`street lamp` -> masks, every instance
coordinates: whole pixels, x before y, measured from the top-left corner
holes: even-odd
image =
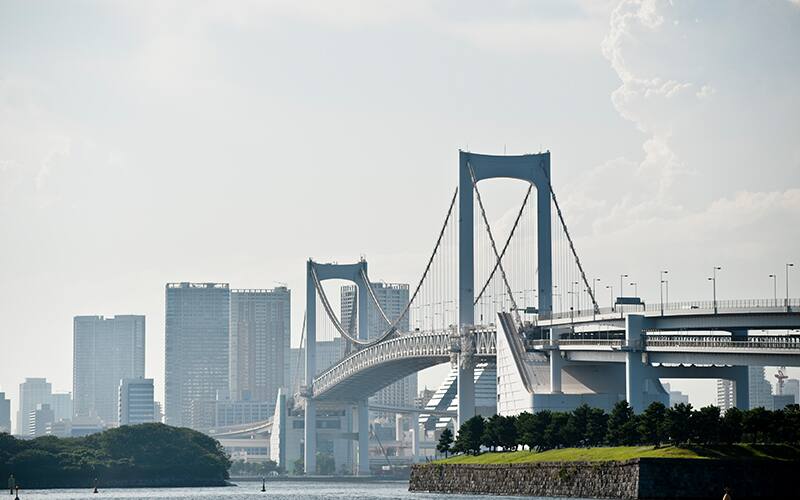
[[[716,277],[717,271],[723,269],[719,266],[713,266],[713,277],[709,277],[707,280],[712,281],[713,299],[713,304],[714,314],[717,314],[718,310],[717,311],[716,292]]]
[[[621,274],[620,277],[620,284],[619,295],[622,296],[624,295],[623,278],[627,278],[630,276],[627,274]]]
[[[611,308],[612,311],[615,311],[614,303],[614,299],[613,286],[611,285],[606,285],[606,287],[605,288],[610,290],[610,294]]]
[[[775,274],[770,274],[769,277],[772,278],[773,282],[773,299],[776,307],[777,305],[777,279]]]
[[[792,263],[787,263],[785,268],[786,270],[786,306],[788,310],[789,304],[789,268],[794,266],[794,264]]]
[[[664,313],[664,301],[663,292],[664,274],[668,274],[668,270],[662,270],[664,271],[660,271],[660,304],[661,314],[663,317]]]
[[[638,294],[638,282],[630,282],[630,286],[633,286],[634,288],[634,296],[636,297],[640,296]]]

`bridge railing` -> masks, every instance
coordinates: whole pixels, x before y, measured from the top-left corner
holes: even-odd
[[[584,309],[546,314],[540,314],[537,319],[544,320],[558,320],[602,316],[607,317],[616,315],[621,317],[629,313],[659,314],[663,311],[664,315],[685,314],[694,312],[699,313],[707,313],[715,311],[719,313],[750,312],[800,312],[800,298],[780,299],[739,299],[711,301],[684,301],[664,303],[659,302],[639,305],[617,305],[613,307],[602,307],[597,311],[590,309]]]
[[[745,340],[733,340],[730,335],[679,335],[647,334],[645,338],[644,346],[656,348],[663,347],[669,348],[673,347],[678,348],[684,347],[695,348],[778,349],[800,350],[800,335],[772,335],[752,336]],[[554,342],[548,339],[525,340],[526,349],[537,350],[549,348],[556,346],[565,347],[575,346],[608,347],[624,347],[626,342],[622,339],[559,339]]]

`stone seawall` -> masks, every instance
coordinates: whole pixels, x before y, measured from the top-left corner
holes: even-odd
[[[795,475],[799,465],[795,462],[673,459],[636,459],[622,462],[550,462],[519,464],[423,464],[413,466],[408,490],[447,493],[467,493],[528,496],[643,499],[680,498],[721,498],[726,486],[730,487],[733,498],[796,498]]]

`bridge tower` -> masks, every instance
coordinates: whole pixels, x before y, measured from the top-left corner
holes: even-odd
[[[533,184],[537,191],[537,262],[538,270],[538,314],[548,314],[552,312],[552,246],[551,223],[550,152],[512,156],[499,156],[478,154],[460,151],[459,166],[459,292],[458,299],[460,332],[462,336],[469,335],[469,330],[474,324],[475,285],[474,280],[474,222],[473,177],[475,182],[494,178],[508,178],[526,181]],[[462,352],[459,356],[457,389],[459,398],[458,411],[458,425],[475,415],[474,364],[470,355]]]
[[[353,264],[317,263],[310,259],[307,263],[306,326],[306,355],[305,378],[307,391],[312,391],[312,382],[317,373],[316,360],[316,300],[317,296],[315,278],[321,281],[335,279],[350,281],[357,286],[357,296],[358,340],[368,340],[367,285],[363,277],[367,275],[367,262],[363,259]],[[316,470],[317,433],[316,424],[316,404],[311,393],[307,393],[304,428],[304,468],[306,474],[314,474]],[[369,442],[368,398],[357,402],[358,475],[370,475],[368,440]]]

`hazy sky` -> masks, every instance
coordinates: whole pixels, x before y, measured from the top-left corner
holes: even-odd
[[[800,5],[798,1],[444,1],[36,2],[0,0],[0,334],[3,356],[0,387],[14,398],[24,376],[47,376],[58,390],[71,390],[72,316],[84,314],[145,314],[147,318],[147,374],[156,378],[158,399],[163,392],[164,283],[171,281],[225,281],[237,288],[262,288],[286,281],[294,292],[293,335],[300,337],[306,259],[350,261],[366,254],[373,278],[414,283],[430,249],[457,177],[457,149],[494,153],[552,152],[553,181],[588,273],[610,280],[629,272],[649,301],[658,297],[658,270],[671,269],[671,299],[711,298],[706,277],[713,265],[721,265],[719,298],[771,297],[770,273],[778,272],[782,291],[784,262],[800,262]],[[711,383],[682,382],[696,404],[711,402]],[[520,186],[505,180],[494,189],[518,194]],[[800,295],[800,269],[795,268],[795,295]],[[436,385],[437,377],[428,373],[420,384]]]

